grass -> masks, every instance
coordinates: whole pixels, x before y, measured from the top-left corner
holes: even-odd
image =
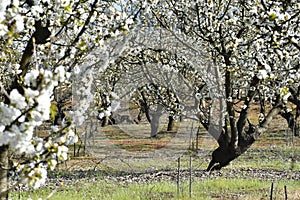
[[[13,192],[9,195],[11,199],[26,199],[30,198],[34,200],[40,198],[45,199],[51,194],[51,200],[99,199],[110,200],[152,199],[150,200],[167,199],[189,199],[189,185],[187,180],[185,179],[180,182],[181,186],[180,195],[177,194],[177,189],[176,180],[163,180],[158,182],[154,182],[150,178],[149,183],[131,183],[119,182],[114,179],[107,178],[107,176],[116,176],[126,174],[150,171],[168,170],[176,171],[177,165],[177,159],[174,157],[159,157],[139,158],[127,156],[131,152],[151,152],[158,149],[171,139],[173,135],[163,134],[157,139],[150,139],[147,132],[139,132],[142,128],[133,126],[128,128],[129,132],[138,132],[134,135],[124,133],[118,128],[110,126],[102,129],[102,135],[105,140],[99,140],[99,155],[113,149],[114,148],[126,150],[124,159],[121,155],[109,157],[104,153],[102,158],[90,156],[84,156],[70,160],[65,164],[60,165],[58,171],[50,173],[50,176],[57,178],[56,184],[36,190],[20,192]],[[202,178],[193,177],[192,199],[237,199],[248,200],[269,199],[271,183],[273,179],[263,180],[257,177],[227,176],[229,172],[233,173],[241,169],[251,169],[274,170],[287,172],[292,171],[300,171],[300,138],[293,138],[287,137],[286,132],[273,129],[260,137],[251,147],[247,152],[235,160],[228,166],[223,169],[225,175]],[[286,180],[274,181],[275,185],[274,196],[278,199],[284,199],[284,187],[286,184],[288,192],[289,199],[300,199],[300,182],[290,180],[287,178]],[[193,157],[193,170],[204,170],[208,164],[213,147],[208,145],[204,147],[200,146],[202,153],[200,157]],[[189,153],[193,153],[186,150],[187,144],[178,142],[176,148],[185,149],[186,154],[182,155],[181,166],[182,170],[187,171],[189,166]],[[88,177],[84,179],[74,174],[75,170],[82,170],[88,173]],[[64,177],[70,177],[71,181],[61,182],[58,179]],[[107,144],[108,140],[115,145],[112,147]],[[199,143],[209,142],[207,139]],[[212,149],[205,149],[207,146]],[[114,151],[120,153],[124,151]]]
[[[230,166],[233,168],[251,168],[264,169],[283,170],[287,170],[300,171],[300,161],[299,163],[300,147],[282,146],[275,146],[268,148],[256,148],[255,146],[249,150],[249,151],[242,155],[237,159],[232,162]]]
[[[50,199],[55,200],[93,199],[114,200],[132,200],[147,199],[151,200],[160,199],[190,199],[189,196],[188,182],[181,183],[181,188],[179,196],[177,193],[177,185],[175,182],[165,181],[155,183],[139,184],[135,183],[129,184],[121,184],[111,181],[100,180],[96,182],[78,182],[70,186],[61,185],[55,188],[45,188],[38,190],[19,193],[12,193],[10,197],[13,199],[26,199],[30,198],[34,200],[41,198],[44,199],[52,195]],[[215,178],[208,180],[194,180],[192,187],[192,199],[244,199],[246,200],[265,199],[269,198],[271,182],[252,179],[237,179]],[[281,182],[276,182],[275,185],[274,195],[279,199],[283,199],[284,197],[283,189],[286,184],[290,198],[300,199],[300,193],[296,190],[300,188],[300,183],[292,181],[283,181]]]
[[[235,168],[233,169],[241,168],[245,168],[260,169],[279,170],[287,170],[300,171],[300,163],[298,162],[292,163],[294,162],[285,162],[276,160],[274,161],[266,161],[262,162],[256,161],[240,161],[234,162],[228,167],[231,168]]]

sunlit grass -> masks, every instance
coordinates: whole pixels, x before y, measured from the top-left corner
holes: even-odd
[[[16,192],[11,194],[11,198],[14,199],[18,197],[21,199],[25,199],[30,198],[34,200],[40,198],[44,199],[51,195],[51,200],[56,200],[93,199],[122,200],[155,199],[189,199],[189,186],[188,182],[181,183],[179,196],[177,193],[177,186],[176,182],[165,181],[154,183],[147,183],[139,184],[135,183],[129,184],[121,184],[114,182],[100,180],[96,182],[78,182],[70,186],[61,185],[55,188],[44,188],[39,190],[20,193]],[[236,179],[214,178],[207,180],[193,180],[192,187],[192,199],[209,199],[213,198],[220,199],[267,199],[270,194],[270,190],[271,182],[252,179]],[[296,191],[300,188],[300,183],[293,181],[281,181],[279,182],[275,182],[275,190],[274,194],[278,199],[282,199],[284,196],[283,190],[285,184],[288,189],[288,193],[290,198],[298,199],[300,194]]]
[[[64,164],[60,164],[58,172],[50,172],[50,176],[53,178],[71,177],[70,185],[58,182],[57,186],[45,187],[35,191],[19,192],[14,192],[10,194],[11,199],[26,199],[30,198],[34,200],[40,198],[44,199],[52,195],[50,200],[100,199],[109,200],[154,199],[189,199],[189,185],[186,179],[181,181],[181,186],[180,193],[178,196],[176,181],[171,181],[163,180],[159,182],[140,183],[132,182],[127,184],[116,182],[107,178],[107,175],[114,176],[122,175],[125,172],[129,173],[134,171],[134,173],[165,170],[176,172],[178,163],[176,157],[157,157],[141,158],[133,157],[129,159],[125,158],[109,158],[105,159],[106,154],[102,156],[104,159],[87,155],[71,160]],[[284,132],[275,133],[270,131],[260,137],[250,148],[246,153],[230,163],[231,164],[223,169],[225,175],[236,172],[240,169],[253,169],[287,171],[300,171],[300,138],[291,138],[286,136]],[[261,180],[264,178],[231,176],[236,178],[221,176],[219,177],[211,177],[201,178],[193,177],[192,199],[243,199],[248,200],[257,199],[269,199],[271,182],[272,176],[265,180]],[[115,127],[106,127],[102,130],[105,137],[104,144],[100,153],[107,151],[107,141],[109,140],[114,146],[128,152],[144,151],[151,152],[158,149],[160,145],[172,139],[172,135],[164,134],[160,135],[157,139],[151,139],[147,133],[139,133],[133,136],[125,133]],[[192,159],[193,163],[193,170],[205,170],[210,160],[211,151],[216,147],[207,145],[210,149],[200,149],[198,153],[187,150],[188,144],[177,143],[177,147],[184,150],[181,156],[181,171],[188,171],[189,167],[189,156],[193,155]],[[288,191],[289,199],[300,199],[300,181],[283,180],[281,181],[274,181],[275,185],[274,195],[279,199],[284,199],[284,187],[286,184]],[[81,170],[88,171],[89,177],[94,177],[90,180],[84,179],[73,174],[75,170]],[[132,127],[131,131],[143,130],[142,127]],[[201,137],[199,144],[203,142]]]

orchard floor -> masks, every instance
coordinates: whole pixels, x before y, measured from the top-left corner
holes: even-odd
[[[130,125],[126,125],[115,127],[107,127],[89,137],[82,138],[82,142],[86,144],[85,155],[83,155],[83,147],[78,151],[78,145],[75,149],[75,156],[65,163],[60,164],[56,170],[49,172],[49,178],[45,186],[37,190],[31,190],[20,186],[16,191],[9,194],[11,199],[79,199],[114,199],[118,200],[129,199],[249,199],[270,199],[272,182],[273,184],[273,199],[285,199],[285,195],[290,199],[300,200],[300,138],[292,136],[288,130],[279,123],[275,123],[268,133],[261,136],[247,152],[220,171],[209,172],[205,171],[209,161],[211,152],[216,146],[213,140],[204,132],[200,131],[198,150],[196,150],[195,134],[198,130],[191,125],[181,127],[182,133],[188,133],[183,136],[179,131],[175,137],[172,133],[162,132],[156,140],[148,137],[149,130],[143,127],[134,127]],[[180,156],[179,181],[178,186],[178,160]],[[74,153],[74,147],[70,147],[70,154]],[[190,167],[190,160],[193,166]]]

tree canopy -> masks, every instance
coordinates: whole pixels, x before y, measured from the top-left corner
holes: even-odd
[[[219,146],[213,153],[208,170],[220,169],[247,150],[266,129],[274,117],[279,114],[287,120],[289,126],[296,134],[298,130],[296,122],[300,112],[299,92],[300,38],[300,4],[296,1],[231,1],[194,1],[190,0],[142,1],[55,0],[50,1],[15,0],[11,1],[0,1],[0,82],[1,90],[0,113],[0,196],[7,196],[7,169],[13,171],[19,182],[38,188],[45,180],[48,169],[54,169],[57,163],[67,159],[67,146],[77,141],[77,136],[74,132],[74,125],[84,122],[86,113],[92,113],[94,109],[87,111],[91,101],[80,102],[69,119],[65,119],[61,125],[51,126],[51,130],[42,136],[34,134],[35,129],[51,119],[51,114],[55,115],[55,107],[52,103],[58,88],[70,88],[74,79],[80,83],[72,93],[85,98],[89,96],[98,106],[99,116],[108,116],[111,112],[111,95],[117,87],[122,88],[122,84],[120,74],[135,74],[147,64],[152,70],[148,77],[151,81],[140,87],[141,97],[148,104],[162,104],[171,115],[194,115],[196,120],[217,140]],[[250,120],[249,113],[255,102],[257,97],[261,108],[256,122]],[[8,149],[22,157],[8,167]],[[147,30],[159,30],[144,40],[136,39],[135,33],[147,33]],[[185,83],[179,86],[177,79],[166,79],[173,71]],[[184,102],[185,98],[197,102],[191,106]],[[189,95],[182,95],[183,85],[187,88]],[[215,121],[214,106],[216,106],[219,113]],[[162,31],[169,34],[162,37],[158,33]],[[143,43],[134,45],[134,40]],[[147,94],[147,100],[142,96]],[[158,70],[154,70],[155,64]]]

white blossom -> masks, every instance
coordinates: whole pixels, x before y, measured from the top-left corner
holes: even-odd
[[[10,93],[10,98],[11,104],[15,105],[16,108],[21,109],[25,108],[27,104],[25,100],[25,97],[19,93],[17,89],[13,89]]]
[[[6,27],[5,25],[0,23],[0,36],[4,36],[8,31],[7,25]],[[1,15],[1,12],[0,14]],[[2,16],[0,16],[0,17],[1,17]]]
[[[59,159],[59,160],[63,161],[67,160],[67,156],[68,148],[65,146],[58,146],[57,151],[57,156]]]
[[[66,74],[64,66],[60,66],[55,69],[55,73],[57,74],[58,78],[59,81],[63,82],[65,79],[65,72]]]
[[[289,92],[282,97],[282,98],[285,103],[286,103],[288,99],[291,95],[291,93]]]
[[[16,15],[15,18],[14,18],[16,22],[16,26],[17,32],[20,32],[24,30],[24,21],[22,16],[20,15]]]
[[[70,4],[70,0],[58,0],[57,2],[63,7],[65,7],[69,5]]]
[[[67,138],[66,145],[73,144],[77,142],[78,142],[78,137],[72,129],[69,129],[68,133],[67,134]]]
[[[196,93],[195,96],[195,98],[199,100],[199,98],[200,100],[202,95],[200,93]]]
[[[50,159],[49,161],[48,159],[48,164],[50,168],[50,170],[54,170],[57,164],[57,161],[54,159]]]
[[[259,70],[257,76],[259,79],[264,79],[268,78],[268,74],[266,70]]]
[[[119,97],[117,93],[113,92],[111,92],[110,95],[111,95],[113,99],[119,99]]]
[[[51,102],[50,94],[44,93],[45,94],[40,94],[36,99],[36,100],[38,104],[37,110],[40,111],[41,115],[41,119],[42,121],[47,120],[48,120],[50,116],[50,112]]]
[[[37,90],[33,90],[30,88],[26,88],[25,91],[25,95],[29,98],[35,98],[39,95],[39,91]]]
[[[31,11],[33,15],[34,16],[38,18],[40,14],[44,12],[43,8],[39,5],[35,5],[31,7]]]
[[[47,171],[45,167],[46,166],[40,166],[37,168],[32,169],[32,170],[29,174],[29,179],[26,181],[24,182],[28,182],[28,184],[32,186],[32,187],[36,189],[45,184],[47,175]]]
[[[242,105],[241,107],[242,109],[246,109],[247,107],[247,105]]]
[[[39,75],[40,71],[39,73],[39,70],[35,69],[33,69],[29,71],[30,72],[26,74],[24,78],[24,84],[28,86],[30,86],[32,84],[36,85],[34,84],[36,84],[36,80]]]
[[[7,6],[12,2],[9,0],[0,0],[0,22],[2,22],[5,18],[5,13]]]

